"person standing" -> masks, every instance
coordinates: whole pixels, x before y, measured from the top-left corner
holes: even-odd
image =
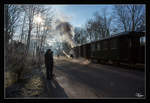
[[[45,54],[45,63],[46,69],[47,79],[52,79],[53,73],[53,51],[52,53],[51,49],[48,49]]]
[[[50,54],[50,69],[51,67],[50,71],[50,75],[52,79],[53,77],[53,51],[51,51]]]

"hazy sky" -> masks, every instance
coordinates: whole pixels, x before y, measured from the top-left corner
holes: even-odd
[[[97,5],[92,5],[92,4],[90,5],[43,5],[46,7],[52,7],[53,10],[56,15],[57,13],[56,17],[60,19],[64,19],[65,21],[70,22],[70,25],[71,23],[73,27],[83,27],[88,19],[92,18],[94,13],[97,12],[102,16],[104,16],[103,14],[104,8],[106,11],[106,16],[111,16],[111,15],[113,11],[113,6],[115,5],[102,5],[104,4],[100,5],[101,4]],[[19,33],[15,33],[17,34],[20,34],[20,30],[19,32],[18,30]],[[113,24],[112,22],[111,24]]]
[[[107,15],[110,15],[112,11],[112,7],[114,6],[110,5],[51,5],[54,10],[62,16],[62,15],[66,16],[67,20],[68,21],[74,26],[83,26],[87,20],[93,16],[94,12],[98,11],[101,14],[104,9],[106,9]]]
[[[55,14],[58,14],[56,15],[59,19],[60,18],[66,19],[64,20],[70,22],[70,25],[71,23],[73,27],[83,27],[88,19],[90,19],[96,11],[98,12],[102,15],[104,15],[100,13],[103,13],[103,10],[106,9],[107,14],[105,15],[110,15],[112,11],[112,7],[114,6],[111,5],[45,5],[46,9],[48,7],[52,7],[53,10]],[[20,30],[19,32],[18,30],[16,34],[20,34]]]

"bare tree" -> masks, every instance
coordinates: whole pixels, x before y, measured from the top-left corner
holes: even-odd
[[[89,19],[86,24],[86,30],[88,34],[89,40],[91,41],[100,40],[98,39],[110,36],[110,26],[112,18],[110,17],[106,17],[106,10],[103,10],[103,16],[99,15],[99,13],[97,12],[94,13],[94,17],[93,19]]]
[[[126,31],[124,32],[129,31],[136,31],[141,27],[142,27],[145,21],[145,6],[140,4],[131,4],[127,5],[115,5],[115,9],[117,16],[116,15],[118,27],[120,27],[120,30],[122,27],[123,31]]]
[[[76,27],[74,31],[75,33],[74,40],[76,44],[82,44],[87,43],[87,33],[85,29],[83,28]]]
[[[74,31],[75,33],[74,40],[76,44],[80,44],[80,34],[81,36],[80,32],[80,28],[78,28],[76,27]]]
[[[14,5],[7,5],[7,3],[4,7],[6,8],[4,8],[5,12],[5,13],[4,17],[5,15],[4,20],[4,27],[5,39],[6,49],[7,47],[7,46],[9,42],[9,40],[12,40],[15,30],[18,25],[17,24],[19,20],[19,16],[20,12],[18,7]]]
[[[20,36],[20,42],[22,42],[24,35],[24,29],[26,20],[26,16],[24,11],[24,15],[22,24],[21,35],[20,34],[21,38]]]
[[[93,27],[92,23],[93,25],[93,20],[91,19],[89,19],[86,24],[86,28],[87,34],[89,38],[89,42],[90,41],[94,40],[92,39],[93,35]]]
[[[26,16],[27,16],[28,22],[28,30],[27,41],[26,52],[26,56],[28,54],[30,43],[31,34],[33,27],[33,21],[34,15],[36,15],[38,11],[38,6],[36,5],[23,5],[22,7],[24,11]]]
[[[44,28],[42,23],[39,23],[37,26],[34,22],[35,16],[41,14],[43,18],[40,19],[45,19],[44,16],[45,14],[46,16],[46,12],[48,15],[48,9],[45,9],[44,6],[40,5],[22,5],[22,9],[24,13],[23,23],[22,26],[21,41],[22,41],[24,34],[24,28],[27,27],[29,27],[25,30],[27,30],[27,34],[25,38],[26,40],[26,56],[29,52],[30,47],[30,43],[32,36],[36,37],[35,39],[39,39],[36,41],[39,42],[43,42],[44,36],[42,36],[42,32],[46,29],[41,30],[41,28]],[[42,43],[37,44],[37,43],[34,45],[33,54],[34,56],[34,51],[38,50],[37,49],[37,47],[41,48],[42,44]],[[33,30],[35,32],[36,30],[35,36],[33,34]],[[26,25],[25,23],[26,21]]]

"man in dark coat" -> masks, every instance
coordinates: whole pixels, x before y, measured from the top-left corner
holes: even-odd
[[[48,49],[45,54],[45,63],[47,75],[47,79],[52,79],[53,65],[53,51],[52,53],[51,49]]]

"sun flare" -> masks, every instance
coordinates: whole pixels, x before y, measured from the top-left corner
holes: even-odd
[[[40,15],[36,15],[38,16],[34,16],[34,22],[39,24],[43,22],[43,21]]]

